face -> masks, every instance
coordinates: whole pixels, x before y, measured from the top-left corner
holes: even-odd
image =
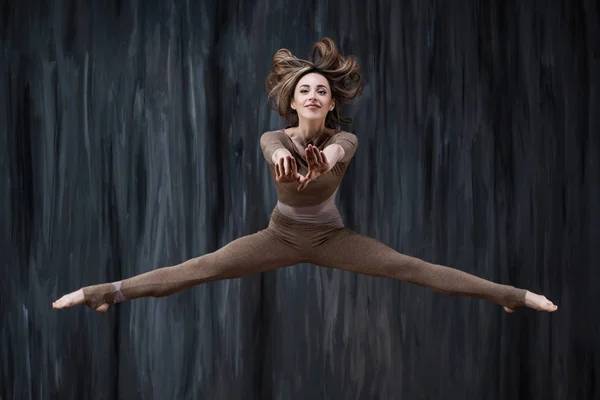
[[[293,98],[291,103],[291,107],[296,110],[300,119],[306,119],[311,120],[320,119],[324,120],[329,112],[332,111],[335,105],[331,93],[329,83],[323,75],[316,73],[309,73],[300,79],[295,89]]]

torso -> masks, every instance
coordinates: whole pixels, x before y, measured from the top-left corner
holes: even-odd
[[[304,143],[301,139],[296,136],[296,128],[287,128],[281,130],[291,141],[294,146],[296,153],[306,160],[305,151],[306,145],[311,144],[317,147],[321,150],[325,147],[324,145],[331,137],[337,133],[334,129],[327,128],[324,132],[314,137],[315,138]]]
[[[298,182],[281,183],[275,181],[275,185],[278,195],[279,202],[287,206],[296,208],[311,207],[317,206],[324,203],[329,200],[334,196],[344,175],[346,168],[346,164],[342,163],[337,163],[331,170],[309,183],[303,191],[297,192]],[[295,160],[300,174],[305,175],[308,170],[308,166],[304,150],[302,143],[297,140],[292,138],[294,131],[291,129],[284,129],[276,132],[282,136],[282,142],[286,149],[291,153]],[[322,151],[329,143],[331,138],[340,132],[330,131],[333,133],[322,134],[314,139],[312,144]],[[275,177],[275,171],[271,165],[271,172],[274,179]]]

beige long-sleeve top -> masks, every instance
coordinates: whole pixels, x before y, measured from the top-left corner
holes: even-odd
[[[356,151],[358,143],[357,137],[352,133],[341,131],[330,135],[324,134],[317,137],[312,144],[321,150],[332,144],[339,144],[344,150],[344,158],[336,163],[333,168],[313,181],[303,190],[299,192],[297,182],[282,183],[274,180],[278,198],[280,202],[293,207],[314,206],[322,203],[333,195],[343,179],[346,170]],[[261,137],[260,142],[263,154],[270,167],[272,175],[275,178],[275,169],[272,160],[272,156],[275,151],[283,148],[289,151],[295,159],[300,174],[306,175],[308,166],[303,149],[299,148],[293,140],[282,130],[264,132]]]

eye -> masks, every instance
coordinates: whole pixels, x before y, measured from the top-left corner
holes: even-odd
[[[326,94],[326,91],[324,90],[322,90],[318,92],[321,94],[324,95]]]

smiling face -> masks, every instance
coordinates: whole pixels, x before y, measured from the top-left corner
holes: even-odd
[[[333,100],[329,83],[325,77],[318,73],[309,73],[300,79],[296,86],[291,104],[292,109],[296,110],[299,119],[313,120],[318,119],[324,120],[329,112],[333,109],[335,105]]]

